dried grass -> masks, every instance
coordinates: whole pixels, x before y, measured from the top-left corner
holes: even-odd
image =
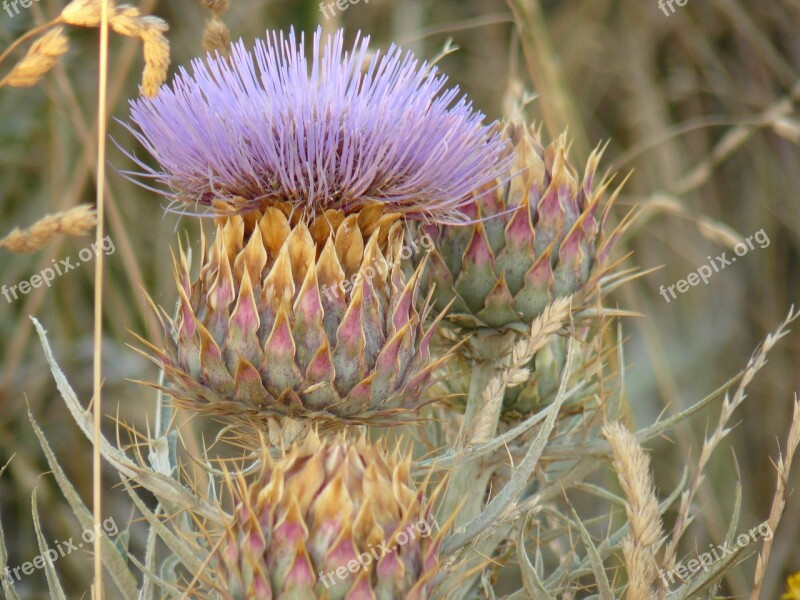
[[[788,483],[789,476],[796,451],[800,443],[800,401],[795,393],[792,419],[787,442],[786,456],[780,455],[776,465],[777,482],[769,517],[767,521],[770,531],[776,532],[784,512],[790,489]],[[754,586],[751,595],[751,600],[758,600],[760,595],[774,539],[774,535],[765,540],[762,551],[759,555],[756,567]]]
[[[44,75],[50,71],[56,63],[59,57],[68,51],[68,39],[64,33],[64,27],[57,27],[47,32],[36,40],[27,51],[25,55],[0,82],[0,87],[7,85],[13,87],[29,87],[38,83]]]
[[[165,33],[168,29],[166,22],[159,18],[151,16],[143,16],[137,7],[126,5],[109,4],[109,23],[112,30],[120,35],[139,38],[142,42],[145,62],[140,92],[145,96],[154,97],[167,78],[170,61],[170,48]],[[89,27],[98,27],[100,23],[102,4],[101,0],[74,0],[61,12],[60,21],[74,26]]]
[[[781,49],[780,62],[798,64],[787,13],[800,16],[796,2],[760,6],[739,0],[690,6],[668,19],[632,0],[616,5],[607,0],[576,5],[532,1],[536,27],[519,27],[534,49],[526,56],[547,108],[548,129],[557,133],[567,121],[575,134],[612,138],[611,157],[625,158],[624,149],[641,147],[631,192],[622,202],[668,199],[669,203],[655,203],[624,242],[636,244],[636,262],[644,266],[666,263],[669,269],[681,270],[709,245],[727,247],[749,222],[768,229],[774,246],[755,260],[752,272],[745,268],[676,305],[664,307],[648,284],[659,279],[651,276],[626,289],[623,304],[649,316],[639,321],[645,335],[644,348],[636,345],[632,382],[649,386],[647,397],[637,396],[637,416],[657,413],[666,405],[682,410],[684,395],[730,376],[733,360],[747,352],[767,324],[781,321],[798,284],[781,257],[798,249],[797,201],[800,177],[792,168],[798,150],[776,136],[797,144],[797,89],[787,77],[798,76],[777,65],[769,50]],[[429,5],[431,29],[423,31],[402,18],[415,1],[345,13],[345,21],[376,29],[391,11],[398,36],[419,41],[423,53],[440,41],[429,37],[432,28],[454,32],[465,52],[454,54],[446,70],[463,80],[479,106],[495,116],[500,96],[496,79],[479,77],[486,67],[521,78],[515,63],[517,42],[485,22],[475,32],[455,29],[462,6],[451,0]],[[748,451],[742,473],[748,489],[742,508],[742,521],[764,520],[758,509],[769,505],[773,475],[761,459],[774,437],[786,424],[786,399],[795,383],[789,375],[797,361],[797,344],[770,356],[771,366],[748,393],[758,402],[744,403],[736,417],[741,423],[727,442]],[[15,398],[25,389],[36,415],[50,396],[35,392],[43,386],[41,373],[27,366],[32,353],[24,335],[31,329],[26,319],[9,320],[3,371],[7,424],[0,429],[0,442],[18,453],[5,474],[4,520],[22,520],[30,503],[27,474],[40,470],[36,452],[15,421]],[[153,200],[138,190],[126,190],[116,218],[129,232],[133,253],[108,287],[110,336],[140,325],[136,301],[116,288],[170,288],[146,269],[144,282],[135,268],[167,256],[166,241],[156,241],[161,214],[139,209]],[[20,149],[5,144],[2,151],[8,165],[38,166],[47,143],[66,149],[36,186],[26,179],[29,167],[4,172],[7,215],[14,219],[14,193],[42,197],[51,189],[70,188],[59,206],[71,206],[80,198],[93,166],[82,161],[72,170],[67,158],[81,154],[81,142],[72,139],[67,127],[49,129],[46,139],[38,125]],[[687,503],[687,532],[676,551],[679,556],[723,533],[730,516],[730,468],[708,461],[708,480]],[[790,545],[800,528],[797,498],[791,498],[774,545],[757,567],[763,578],[761,597],[781,597],[785,573],[798,570]],[[30,295],[18,312],[49,311],[48,326],[55,338],[79,342],[90,302],[70,306],[51,295]],[[557,587],[556,579],[587,565],[577,561],[554,569],[546,552],[560,544],[559,529],[542,527],[541,544],[529,543],[537,571],[553,598],[581,596],[587,592]],[[653,457],[665,482],[677,479],[694,440],[703,440],[704,418],[694,418],[694,429],[677,430],[675,447],[662,447]],[[300,6],[274,6],[280,17],[266,24],[252,17],[264,15],[263,7],[235,5],[243,36],[261,35],[265,27],[295,19]],[[752,561],[725,572],[719,596],[748,596],[753,588]],[[72,125],[84,117],[77,108],[89,106],[88,91],[77,78],[57,90],[42,86],[55,102],[72,90],[78,102],[68,106]],[[120,111],[120,91],[140,75],[132,68],[130,51],[113,68],[117,80],[109,99],[112,110]],[[63,559],[68,598],[85,591],[84,555]],[[74,525],[58,502],[41,497],[55,535],[74,536]],[[39,552],[22,530],[11,532],[12,553],[25,558]],[[180,27],[174,45],[194,49],[199,28]],[[85,295],[85,281],[78,275],[61,283],[66,294],[77,299]],[[545,457],[576,456],[584,449],[578,444],[546,450]],[[16,139],[10,123],[29,112],[26,107],[5,118],[4,140]],[[615,548],[611,534],[597,543],[607,566]],[[499,443],[496,437],[485,444],[468,446],[469,455],[485,455]],[[6,261],[3,279],[13,281],[25,262]],[[40,256],[44,266],[59,253],[59,239]],[[124,410],[135,404],[141,418],[140,399],[116,396]],[[695,226],[711,244],[685,242]],[[535,40],[535,31],[543,26],[556,47]],[[553,480],[567,488],[578,476],[569,472]],[[800,577],[794,578],[788,598],[800,599]],[[210,10],[227,9],[227,2],[203,1]],[[740,5],[744,14],[729,23],[726,14]],[[79,466],[75,482],[88,490],[88,483]],[[568,559],[573,549],[569,541],[558,549]],[[530,113],[541,114],[542,100],[529,105]],[[109,494],[109,510],[123,510]],[[564,107],[563,97],[577,105],[577,112]],[[77,445],[66,427],[64,444]],[[514,598],[535,597],[528,587]],[[158,562],[148,563],[149,573],[157,573]],[[507,23],[507,16],[499,13],[494,22]],[[613,170],[629,166],[623,159]],[[118,359],[108,347],[105,357]],[[57,210],[54,204],[38,214]],[[86,40],[70,40],[76,47]]]
[[[649,600],[654,597],[653,586],[657,576],[657,565],[655,559],[655,551],[662,535],[662,528],[658,500],[655,493],[651,472],[649,456],[645,453],[634,434],[628,431],[619,421],[605,425],[602,433],[611,446],[613,457],[613,465],[626,500],[625,510],[630,524],[630,530],[622,545],[626,568],[629,578],[627,594],[628,600]]]
[[[222,55],[228,55],[230,51],[231,37],[230,31],[226,24],[222,21],[221,17],[230,8],[230,0],[202,0],[202,5],[211,12],[212,16],[206,21],[203,33],[202,44],[204,51],[214,54],[218,53]]]
[[[15,253],[29,253],[39,250],[55,239],[62,235],[67,235],[77,237],[86,235],[97,225],[97,215],[93,207],[89,205],[81,205],[72,209],[59,213],[48,215],[44,217],[25,230],[15,228],[4,238],[0,242],[0,247]]]
[[[229,28],[218,17],[214,16],[206,21],[203,36],[203,48],[208,52],[215,53],[226,54],[230,51],[231,38]]]
[[[799,317],[800,313],[792,309],[776,331],[766,336],[763,342],[747,363],[736,391],[732,397],[726,394],[716,427],[704,440],[698,461],[690,485],[682,494],[677,516],[673,529],[671,539],[666,549],[664,561],[665,566],[670,569],[674,567],[678,545],[692,519],[690,513],[693,501],[705,478],[704,472],[717,446],[732,431],[728,424],[734,413],[741,405],[747,397],[746,390],[756,375],[766,364],[768,354],[782,338],[788,334],[788,326]]]
[[[41,80],[42,76],[51,70],[59,57],[68,50],[68,39],[61,25],[97,28],[101,24],[102,0],[74,0],[65,7],[57,18],[22,36],[0,55],[0,63],[5,58],[34,32],[52,28],[33,43],[25,55],[0,82],[0,86],[25,87],[33,86]],[[142,42],[145,63],[140,91],[143,95],[151,97],[155,95],[166,80],[170,63],[170,46],[165,34],[168,29],[166,22],[158,17],[143,16],[138,8],[127,5],[119,5],[109,2],[109,23],[112,30],[122,36],[139,38]]]

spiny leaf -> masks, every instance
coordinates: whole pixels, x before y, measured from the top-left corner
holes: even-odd
[[[7,562],[8,558],[7,551],[5,544],[5,539],[1,519],[0,521],[0,572],[4,573],[7,566]],[[0,577],[0,581],[7,600],[20,600],[20,599],[16,592],[12,582],[5,576]],[[0,471],[0,476],[5,469],[7,465]]]
[[[600,600],[614,600],[614,596],[603,565],[603,559],[601,558],[595,545],[577,513],[570,503],[570,510],[573,517],[573,521],[578,528],[589,558],[590,562],[597,586]]]
[[[49,558],[49,547],[42,533],[39,516],[37,502],[37,492],[35,487],[32,496],[32,515],[40,553],[39,559],[45,557],[45,572],[51,597],[56,600],[67,600],[67,599],[59,580],[52,561]]]
[[[111,445],[102,435],[99,441],[102,455],[114,468],[122,476],[136,481],[162,501],[191,511],[215,522],[222,522],[223,514],[209,502],[191,493],[178,482],[151,470],[142,468],[129,459],[123,452]],[[94,436],[93,417],[91,413],[83,408],[61,369],[55,360],[44,330],[36,318],[30,317],[38,334],[48,363],[60,393],[75,422],[90,442],[95,443]]]
[[[42,432],[32,414],[28,412],[29,419],[50,467],[63,494],[70,505],[76,517],[84,529],[93,529],[94,523],[91,511],[87,508],[63,471],[56,457],[52,451],[43,432]],[[125,600],[136,600],[138,594],[136,581],[122,557],[106,534],[102,531],[102,553],[104,565],[120,591],[121,597]],[[96,532],[99,536],[101,532]]]
[[[525,524],[519,528],[517,540],[517,554],[519,559],[524,588],[531,596],[535,600],[556,600],[553,596],[549,594],[543,583],[537,570],[530,561],[525,547],[524,536],[526,528]]]
[[[167,527],[163,523],[158,516],[150,511],[127,482],[123,481],[126,490],[132,499],[137,508],[175,556],[183,563],[190,572],[197,572],[202,567],[203,563],[193,552],[194,550],[188,547],[186,541],[182,540]]]

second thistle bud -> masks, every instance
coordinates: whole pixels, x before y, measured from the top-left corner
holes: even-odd
[[[603,214],[599,211],[610,182],[596,183],[596,172],[602,151],[598,149],[591,154],[582,177],[568,161],[568,145],[565,135],[545,148],[534,129],[519,125],[509,125],[504,133],[513,145],[514,161],[505,179],[499,179],[476,194],[474,202],[466,209],[475,224],[465,227],[425,226],[425,231],[434,239],[435,247],[422,280],[425,290],[432,289],[437,307],[443,307],[453,302],[448,320],[464,328],[500,328],[529,324],[557,297],[568,296],[588,287],[609,253],[615,237],[603,238],[602,224],[613,199],[607,203]]]

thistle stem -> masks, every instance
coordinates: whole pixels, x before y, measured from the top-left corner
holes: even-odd
[[[489,382],[498,369],[491,360],[482,360],[476,363],[471,375],[464,424],[472,423],[484,406],[484,392]]]
[[[455,523],[456,529],[473,520],[483,509],[486,486],[491,475],[491,469],[484,470],[484,461],[480,456],[460,459],[454,468],[444,507],[445,514],[449,516],[458,511]],[[483,432],[487,432],[491,436],[496,430],[502,406],[502,401],[487,406],[484,394],[490,382],[498,373],[498,368],[494,361],[484,359],[475,363],[471,375],[466,408],[460,436],[466,445],[477,441],[470,438],[475,434],[475,426],[480,419]]]
[[[485,461],[490,460],[492,456],[475,456],[466,451],[470,445],[484,443],[496,435],[505,391],[505,377],[499,377],[500,369],[495,360],[484,358],[475,361],[472,370],[464,418],[459,438],[464,445],[456,450],[455,462],[442,513],[448,518],[455,514],[454,531],[460,531],[479,516],[484,509],[487,488],[494,470],[487,466]],[[473,561],[465,561],[465,571],[458,575],[458,593],[465,593],[471,588],[479,572],[471,568]],[[499,390],[492,390],[494,399],[486,397],[486,391],[493,379],[498,381],[503,389]],[[492,554],[493,546],[479,550],[488,552],[484,556]]]

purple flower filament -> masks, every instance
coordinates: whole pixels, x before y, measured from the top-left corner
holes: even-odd
[[[191,73],[182,68],[171,86],[165,87],[156,97],[132,100],[130,131],[161,166],[156,170],[134,157],[142,172],[128,174],[155,181],[158,189],[171,199],[208,206],[216,200],[242,199],[246,205],[255,207],[265,202],[283,201],[312,214],[331,207],[350,213],[376,201],[409,216],[443,222],[463,222],[468,219],[461,211],[472,199],[472,193],[508,171],[508,150],[492,125],[483,125],[484,118],[455,88],[445,89],[446,76],[394,45],[384,54],[369,55],[369,38],[358,35],[352,50],[345,50],[342,30],[324,40],[320,29],[313,36],[312,60],[306,59],[304,36],[271,32],[249,52],[241,41],[233,46],[230,58],[217,55],[193,61]]]

